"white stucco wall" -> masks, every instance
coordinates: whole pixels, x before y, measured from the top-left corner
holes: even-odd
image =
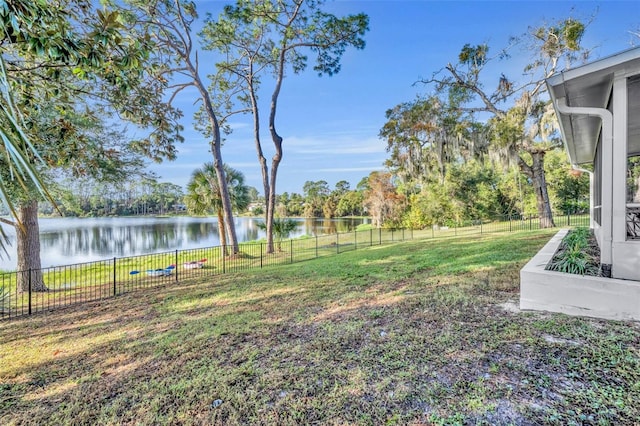
[[[524,310],[538,310],[563,313],[576,316],[588,316],[606,319],[623,320],[640,320],[640,282],[636,281],[609,278],[585,276],[548,271],[544,269],[555,253],[562,239],[568,230],[564,229],[556,234],[521,271],[520,298],[520,308]]]
[[[614,242],[613,248],[614,254],[614,263],[612,267],[612,276],[615,278],[640,281],[640,241],[635,240],[631,241]]]

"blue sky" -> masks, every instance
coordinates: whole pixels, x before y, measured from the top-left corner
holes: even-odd
[[[640,28],[640,1],[553,1],[468,1],[386,0],[334,1],[328,0],[324,9],[339,15],[363,12],[370,16],[370,30],[365,37],[367,44],[364,50],[348,50],[343,57],[341,72],[332,77],[319,77],[311,69],[300,75],[289,75],[285,80],[279,102],[277,127],[284,140],[284,157],[279,170],[277,192],[301,192],[305,181],[326,180],[332,189],[337,181],[347,180],[353,189],[360,180],[374,170],[382,170],[386,157],[385,142],[377,137],[385,121],[385,111],[402,102],[412,100],[416,95],[427,93],[428,89],[413,82],[428,76],[454,60],[463,44],[488,43],[494,52],[507,45],[509,37],[523,34],[528,27],[569,17],[587,20],[594,16],[584,38],[584,46],[593,47],[593,59],[618,52],[640,44],[640,39],[630,33]],[[149,167],[163,180],[185,186],[193,170],[212,158],[207,140],[193,128],[193,105],[196,93],[184,91],[177,102],[184,111],[185,142],[179,146],[177,160]],[[256,187],[262,194],[261,177],[252,136],[251,117],[235,117],[232,123],[234,130],[223,146],[223,160],[244,173],[248,185]],[[519,75],[527,57],[516,55],[498,71],[513,78]],[[196,2],[201,18],[209,11],[216,17],[228,1],[202,0]],[[270,136],[263,132],[263,147],[269,160],[272,154]],[[270,96],[271,88],[267,81],[262,86],[270,91],[261,94],[264,101]],[[201,56],[201,66],[208,61],[213,66],[213,58]],[[265,119],[268,113],[266,103],[261,114]]]

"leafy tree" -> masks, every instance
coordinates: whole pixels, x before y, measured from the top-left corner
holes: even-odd
[[[497,167],[490,162],[473,161],[451,164],[448,168],[443,182],[436,181],[428,182],[420,191],[407,194],[409,201],[409,205],[403,216],[404,226],[418,229],[434,225],[459,225],[465,222],[481,219],[497,219],[507,215],[518,215],[523,204],[520,202],[518,181],[514,190],[513,178],[519,179],[524,176],[519,173],[504,173],[503,167]]]
[[[235,6],[227,6],[218,20],[208,19],[202,34],[207,43],[206,48],[221,52],[226,59],[216,64],[223,76],[216,79],[222,92],[237,94],[236,101],[241,105],[237,107],[224,96],[220,103],[236,111],[250,110],[253,118],[255,147],[261,168],[266,202],[267,252],[273,252],[273,220],[275,216],[277,171],[283,156],[283,139],[277,129],[277,105],[287,71],[297,74],[306,69],[311,54],[315,57],[314,70],[320,74],[332,75],[340,71],[340,60],[346,49],[351,46],[361,50],[365,45],[363,36],[368,29],[368,17],[364,14],[339,17],[321,10],[323,0],[284,0],[275,2],[264,0],[257,1],[237,0]],[[275,152],[271,160],[270,169],[263,151],[260,133],[261,120],[258,104],[258,95],[261,79],[265,73],[271,73],[273,80],[268,120],[268,126]]]
[[[304,199],[303,195],[296,193],[292,193],[290,197],[290,201],[288,207],[289,216],[303,216],[304,214],[305,199]]]
[[[217,215],[218,221],[218,227],[221,243],[226,252],[227,242],[225,219],[223,212],[223,204],[221,192],[218,184],[216,170],[212,163],[206,163],[203,167],[194,171],[190,180],[187,186],[187,193],[184,198],[185,204],[190,213],[199,215],[213,213]],[[244,183],[244,175],[239,171],[224,165],[226,181],[234,208],[238,210],[245,210],[249,204],[249,197],[248,188]]]
[[[52,178],[54,170],[58,175],[65,174],[71,177],[86,176],[95,181],[104,182],[117,182],[128,176],[137,175],[143,162],[139,155],[131,153],[129,146],[119,133],[107,129],[99,119],[83,115],[77,116],[69,110],[50,119],[46,113],[31,116],[29,130],[34,134],[39,153],[39,157],[43,163],[39,168],[48,186],[54,188],[55,184]],[[40,271],[40,251],[38,221],[38,214],[40,197],[33,185],[21,185],[0,171],[4,181],[8,183],[8,194],[17,205],[17,220],[2,219],[3,222],[16,228],[18,271],[30,271],[31,279],[23,273],[19,277],[19,288],[23,290],[42,291],[47,290]],[[103,214],[110,214],[115,205],[103,205]],[[66,135],[59,135],[58,127],[61,123]],[[64,123],[69,123],[69,128],[64,128]]]
[[[544,165],[545,154],[560,142],[554,124],[555,118],[549,101],[543,97],[546,90],[545,79],[558,71],[560,66],[567,66],[580,59],[586,58],[587,53],[580,44],[585,30],[585,23],[570,18],[551,24],[529,29],[526,35],[513,41],[524,43],[531,55],[531,63],[525,67],[524,72],[530,79],[521,85],[502,74],[495,83],[493,91],[485,90],[484,71],[494,59],[509,59],[507,51],[501,51],[497,57],[489,57],[489,46],[485,44],[475,45],[466,44],[460,52],[457,63],[446,65],[443,72],[437,73],[430,79],[423,82],[435,84],[437,88],[461,99],[463,105],[461,109],[472,114],[485,113],[492,114],[489,122],[492,132],[492,150],[507,160],[517,162],[522,172],[529,177],[536,195],[537,209],[542,227],[554,226],[553,217],[547,187]],[[505,109],[503,105],[512,105]]]
[[[304,206],[304,217],[321,217],[323,214],[323,207],[330,193],[329,187],[327,182],[323,180],[318,181],[306,181],[303,186]]]
[[[60,20],[59,10],[49,7],[43,2],[16,1],[11,3],[3,2],[0,12],[2,23],[0,70],[0,90],[2,94],[0,98],[0,136],[3,142],[0,146],[0,161],[3,171],[9,172],[10,181],[6,181],[6,175],[0,182],[0,200],[3,206],[7,208],[15,222],[9,221],[10,226],[17,225],[19,233],[25,234],[26,228],[15,208],[14,202],[9,195],[9,184],[16,182],[23,187],[31,185],[44,196],[48,196],[46,188],[33,165],[32,159],[38,155],[27,133],[27,127],[23,121],[23,114],[19,107],[19,100],[15,99],[11,73],[7,69],[5,58],[8,50],[15,45],[26,46],[27,50],[35,50],[37,55],[47,58],[44,49],[51,39],[42,39],[38,30],[45,26]],[[55,41],[59,48],[48,55],[55,57],[61,49],[66,54],[72,44],[71,40],[63,37]],[[4,247],[7,242],[4,230],[0,227],[0,246]]]
[[[444,197],[440,196],[439,191],[443,186],[437,184],[433,190],[424,191],[418,194],[410,194],[408,197],[408,208],[403,215],[402,223],[404,227],[412,229],[423,229],[439,223],[445,223],[449,215],[447,206],[443,205],[442,200],[448,200]]]
[[[568,161],[565,150],[558,149],[549,152],[546,157],[545,165],[551,202],[555,211],[565,214],[574,214],[580,212],[588,211],[589,205],[590,184],[588,174],[579,171],[573,170]]]
[[[288,210],[288,206],[290,202],[290,197],[288,192],[285,192],[278,197],[277,209],[279,209],[279,215],[283,217],[289,216]],[[266,223],[265,225],[265,232],[266,230]]]
[[[153,186],[154,192],[153,196],[157,206],[156,212],[163,215],[170,211],[172,205],[183,198],[183,192],[181,186],[168,182],[161,182]]]
[[[285,192],[278,197],[278,202],[276,208],[278,216],[282,217],[295,216],[303,216],[304,212],[305,201],[302,195],[295,193],[288,194],[290,193]]]
[[[255,187],[249,186],[248,186],[248,194],[250,202],[258,202],[263,201],[263,197],[260,196],[259,192]]]
[[[376,227],[389,226],[393,227],[400,224],[402,214],[404,210],[406,198],[402,195],[397,193],[391,174],[387,172],[373,172],[369,175],[368,182],[368,188],[365,192],[364,199],[364,204],[367,208],[372,220],[372,226]]]
[[[472,159],[486,153],[487,143],[486,132],[482,126],[462,114],[458,103],[451,95],[448,101],[443,101],[435,95],[400,104],[386,112],[387,121],[380,132],[380,136],[387,140],[387,150],[391,156],[385,163],[403,182],[420,186],[429,181],[436,180],[443,182],[449,164]]]
[[[364,214],[363,207],[364,200],[364,191],[354,190],[356,191],[349,191],[342,195],[339,200],[338,204],[336,208],[336,214],[338,217],[351,216],[360,216]]]
[[[337,209],[339,202],[341,198],[349,189],[349,183],[343,180],[336,183],[335,187],[325,199],[324,203],[322,207],[324,217],[329,219],[335,217],[337,214]]]
[[[339,197],[343,195],[349,191],[350,189],[350,183],[344,180],[340,180],[342,181],[338,181],[335,185],[335,189],[331,193],[334,194]]]
[[[172,158],[174,141],[179,140],[180,127],[174,120],[176,116],[171,108],[166,108],[154,86],[141,84],[148,47],[147,40],[127,33],[118,12],[105,9],[94,12],[91,2],[80,0],[66,0],[54,3],[17,1],[6,3],[0,12],[5,28],[2,37],[2,57],[6,64],[5,73],[15,104],[15,115],[24,117],[24,133],[31,141],[30,161],[39,161],[42,168],[65,168],[76,174],[98,174],[110,170],[129,171],[127,155],[106,145],[99,135],[105,134],[104,126],[91,127],[101,122],[94,114],[106,115],[111,111],[147,129],[148,136],[127,146],[156,159]],[[30,290],[41,291],[46,290],[40,270],[39,237],[37,217],[40,184],[26,184],[20,179],[13,179],[18,174],[10,173],[11,177],[2,181],[8,186],[6,194],[19,205],[11,221],[17,232],[18,269],[38,271],[31,275]],[[26,274],[19,274],[19,288],[24,290],[29,286]],[[4,121],[2,129],[9,129]]]
[[[332,218],[336,216],[337,203],[338,201],[336,197],[332,193],[328,196],[327,196],[322,207],[322,210],[324,218],[328,219]]]
[[[222,155],[222,132],[225,125],[226,116],[223,115],[221,101],[209,91],[209,88],[202,76],[197,51],[194,47],[192,28],[198,16],[194,2],[181,0],[160,0],[156,1],[138,0],[125,0],[127,7],[123,12],[127,18],[127,23],[142,34],[154,38],[154,49],[150,54],[153,60],[153,65],[150,70],[150,77],[164,83],[164,92],[169,94],[169,104],[173,101],[179,93],[188,88],[194,88],[198,94],[198,99],[201,103],[201,112],[195,117],[204,122],[196,127],[210,138],[210,147],[213,157],[213,162],[221,198],[225,226],[232,250],[234,254],[240,252],[233,217],[233,207],[225,173]],[[231,85],[230,80],[220,83],[225,87]],[[212,84],[216,86],[216,76]]]

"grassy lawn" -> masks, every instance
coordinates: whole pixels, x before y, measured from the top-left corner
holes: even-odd
[[[273,268],[189,280],[35,317],[0,323],[0,424],[279,424],[509,424],[522,425],[533,424],[634,424],[640,417],[640,331],[637,323],[604,321],[544,313],[517,312],[519,270],[556,230],[394,243]]]

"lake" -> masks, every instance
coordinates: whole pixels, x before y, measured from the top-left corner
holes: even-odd
[[[146,217],[84,218],[43,218],[39,219],[41,240],[41,255],[43,267],[64,265],[145,254],[214,246],[220,245],[216,218],[199,218],[181,216],[164,218]],[[297,228],[291,235],[292,239],[303,235],[319,235],[353,231],[360,223],[368,223],[368,219],[301,219],[294,219],[299,223]],[[236,221],[236,231],[239,242],[258,240],[265,237],[265,233],[256,225],[264,220],[260,218],[238,217]],[[9,258],[3,252],[0,261],[0,270],[16,270],[15,230],[4,225],[4,230],[8,234],[12,246],[8,247]]]

